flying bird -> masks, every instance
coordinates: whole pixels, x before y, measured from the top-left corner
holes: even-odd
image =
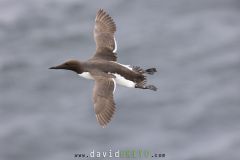
[[[153,85],[146,85],[146,73],[151,75],[157,72],[155,68],[143,69],[137,66],[124,65],[117,62],[117,43],[115,37],[116,27],[115,23],[108,13],[101,9],[96,14],[94,30],[94,38],[96,45],[96,50],[94,55],[89,59],[87,61],[69,60],[62,64],[48,68],[51,69],[62,69],[74,71],[76,73],[80,76],[85,78],[94,80],[95,82],[93,92],[93,96],[94,110],[96,114],[96,118],[100,125],[104,128],[109,123],[115,111],[115,104],[113,94],[116,88],[116,84],[131,88],[147,89],[155,91],[158,89]]]

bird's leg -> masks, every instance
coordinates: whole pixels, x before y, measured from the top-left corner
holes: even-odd
[[[141,85],[137,84],[136,83],[135,88],[145,89],[149,89],[154,91],[158,90],[156,89],[158,88],[153,85]]]

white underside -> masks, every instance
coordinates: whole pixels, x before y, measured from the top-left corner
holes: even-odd
[[[131,81],[126,79],[122,76],[118,74],[115,73],[114,75],[116,76],[115,80],[118,85],[121,85],[126,87],[133,88],[135,87],[135,83]]]
[[[117,78],[113,78],[115,86],[114,90],[115,92],[116,84],[131,88],[134,88],[135,87],[135,83],[131,81],[126,79],[122,76],[116,73],[113,73],[113,75]],[[78,75],[80,76],[87,79],[93,79],[93,78],[90,74],[89,72],[84,72],[81,74]],[[122,66],[127,68],[131,70],[133,69],[128,65],[125,65],[121,64],[117,63]],[[116,63],[118,62],[113,62]]]
[[[118,74],[114,73],[116,74],[112,74],[117,78],[112,78],[114,79],[116,84],[131,88],[134,88],[135,87],[135,83],[131,81],[126,79],[122,76]],[[88,73],[90,72],[84,72],[81,74],[78,75],[80,76],[87,79],[92,79],[93,81],[93,77]]]
[[[77,74],[80,76],[87,79],[93,79],[93,78],[90,74],[89,72],[84,72],[81,74]]]

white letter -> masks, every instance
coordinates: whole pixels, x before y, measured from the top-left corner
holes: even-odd
[[[115,157],[119,157],[120,150],[119,152],[119,149],[116,153],[115,151]]]
[[[107,153],[106,152],[102,152],[104,158],[105,156],[106,158]]]
[[[94,149],[91,153],[90,151],[90,157],[94,157]]]
[[[111,150],[109,150],[109,157],[112,157]]]
[[[97,154],[96,158],[97,157],[101,157],[101,153],[100,152],[96,152]]]

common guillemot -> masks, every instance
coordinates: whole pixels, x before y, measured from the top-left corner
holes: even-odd
[[[158,89],[153,85],[146,85],[146,78],[145,74],[153,74],[156,72],[156,68],[143,69],[137,66],[124,65],[117,62],[117,57],[116,53],[117,49],[117,43],[114,34],[116,31],[116,26],[112,18],[102,8],[96,14],[94,30],[94,38],[96,45],[96,51],[94,55],[90,59],[86,61],[70,60],[62,64],[57,66],[51,67],[48,69],[63,69],[70,70],[76,72],[80,76],[89,79],[95,80],[95,83],[93,91],[94,112],[95,110],[97,120],[102,127],[106,127],[106,126],[110,121],[115,111],[115,104],[113,96],[115,89],[117,84],[127,87],[133,88],[148,89],[155,91]]]

